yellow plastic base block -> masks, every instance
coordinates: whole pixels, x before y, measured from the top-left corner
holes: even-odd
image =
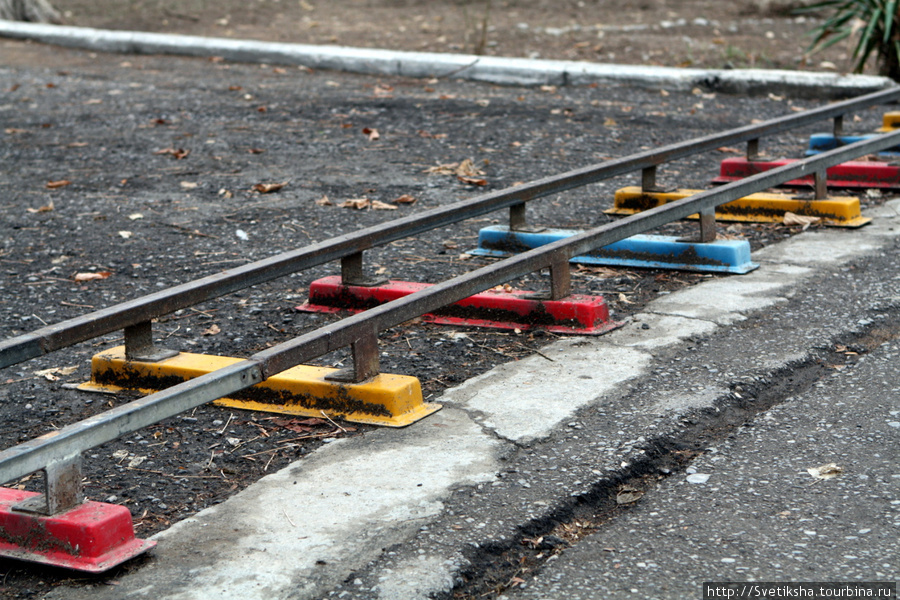
[[[760,222],[781,222],[786,212],[804,216],[819,217],[828,225],[843,227],[861,227],[872,220],[861,215],[859,199],[855,197],[832,197],[822,200],[807,200],[794,198],[785,194],[757,193],[716,207],[716,219],[725,221]],[[703,190],[677,190],[669,192],[644,192],[638,185],[619,189],[615,194],[614,207],[603,212],[619,215],[630,215],[694,195]],[[688,218],[697,218],[696,213]]]
[[[337,416],[351,422],[396,427],[406,426],[439,410],[442,405],[423,402],[419,380],[414,377],[382,373],[367,381],[355,385],[326,381],[325,377],[337,371],[331,368],[301,365],[290,369],[229,397],[216,400],[214,404],[227,407],[305,416],[321,417],[323,411],[330,416]],[[86,391],[114,392],[123,389],[134,389],[150,393],[211,372],[240,361],[236,358],[184,353],[153,363],[126,360],[123,345],[95,355],[92,359],[92,380],[77,387]]]
[[[900,128],[900,112],[893,111],[884,113],[883,118],[883,126],[877,129],[877,132],[882,133],[891,131]]]

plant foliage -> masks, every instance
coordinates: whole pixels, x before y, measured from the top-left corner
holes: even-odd
[[[869,58],[874,52],[877,58],[879,73],[900,81],[900,11],[900,0],[822,0],[795,11],[799,13],[824,12],[828,15],[822,23],[809,33],[815,38],[810,47],[811,52],[822,50],[855,35],[859,36],[853,52],[854,63],[854,72],[862,73]]]

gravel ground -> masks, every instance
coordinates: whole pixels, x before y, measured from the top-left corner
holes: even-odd
[[[374,78],[198,60],[94,55],[12,42],[0,43],[15,50],[0,71],[2,132],[0,201],[0,331],[8,337],[250,261],[492,189],[802,109],[812,104],[781,98],[742,98],[697,94],[668,94],[609,87],[518,89],[457,82]],[[142,537],[223,498],[336,436],[358,433],[328,422],[301,423],[267,415],[204,407],[88,453],[86,492],[89,498],[127,504]],[[315,328],[335,317],[295,312],[311,280],[337,271],[337,265],[328,265],[162,318],[154,328],[162,344],[179,350],[243,356]],[[0,371],[0,439],[5,448],[131,399],[127,396],[89,396],[63,387],[87,379],[89,356],[120,341],[112,335]],[[448,329],[411,322],[381,335],[382,370],[420,377],[427,397],[502,362],[527,355],[552,335]],[[398,280],[439,281],[484,263],[461,259],[461,252],[475,245],[478,227],[503,220],[505,215],[493,215],[367,252],[367,269]],[[705,277],[681,272],[575,270],[574,292],[605,293],[618,319],[638,309],[647,299]],[[606,222],[613,189],[636,181],[634,177],[614,180],[540,201],[528,210],[532,223],[581,229]],[[2,562],[2,593],[9,598],[33,598],[72,574]],[[660,177],[684,187],[704,187],[729,149],[665,167]],[[468,186],[453,176],[426,173],[429,167],[471,159],[487,185]],[[791,234],[788,228],[766,225],[724,229],[723,233],[748,236],[756,247]],[[763,149],[773,155],[798,155],[807,131],[766,141]],[[357,210],[339,207],[344,200],[364,197],[391,204],[405,194],[417,200],[390,210]],[[863,132],[878,126],[880,111],[866,111],[851,125]],[[546,288],[546,278],[536,275],[511,284],[528,289]],[[340,365],[348,356],[342,352],[320,358],[320,364]],[[262,195],[253,187],[284,182],[282,189]],[[39,490],[35,479],[18,483]],[[99,278],[79,282],[87,272]]]

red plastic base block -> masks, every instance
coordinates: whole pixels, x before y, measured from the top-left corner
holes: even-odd
[[[562,300],[541,300],[533,298],[534,292],[513,290],[509,292],[489,291],[477,294],[422,317],[426,321],[439,324],[527,330],[542,329],[556,333],[588,335],[598,335],[619,327],[623,323],[610,320],[608,308],[602,296],[572,295]],[[332,276],[314,281],[310,287],[309,301],[298,307],[300,311],[333,313],[342,311],[359,312],[422,290],[432,284],[396,281],[373,287],[343,286],[340,276]]]
[[[13,507],[22,501],[40,495],[36,493],[7,488],[0,488],[0,556],[93,573],[103,572],[155,546],[155,541],[135,539],[131,515],[125,506],[88,501],[68,511],[52,516],[17,511]]]
[[[900,189],[900,167],[889,163],[873,161],[869,162],[859,161],[851,161],[828,168],[826,172],[827,186],[839,188],[866,188]],[[711,181],[717,184],[728,183],[795,162],[797,159],[783,159],[772,161],[749,161],[744,158],[731,158],[722,160],[720,168],[720,176]],[[794,187],[814,187],[813,174],[804,177],[786,182],[782,185]]]

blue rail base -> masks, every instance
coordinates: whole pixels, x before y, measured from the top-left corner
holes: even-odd
[[[743,240],[719,240],[709,243],[680,242],[675,236],[641,235],[633,236],[594,251],[589,255],[573,257],[570,262],[582,264],[681,270],[687,271],[744,274],[756,269],[759,265],[751,262],[749,241]],[[578,230],[558,229],[545,230],[538,233],[511,231],[505,226],[491,226],[480,229],[478,249],[470,250],[469,254],[481,256],[504,257],[514,253],[526,251],[582,232]]]

